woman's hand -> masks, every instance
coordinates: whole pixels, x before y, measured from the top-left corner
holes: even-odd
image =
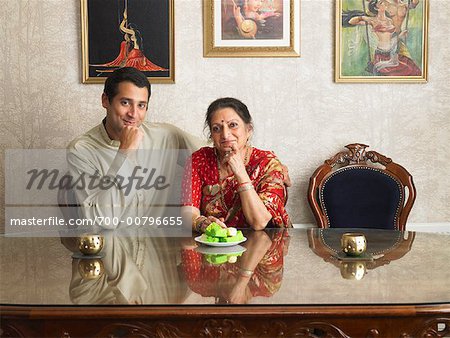
[[[231,145],[230,151],[226,152],[223,159],[222,158],[222,163],[226,169],[230,169],[240,184],[244,181],[250,181],[245,167],[244,159],[242,158],[241,151],[238,150],[236,145]]]
[[[282,166],[281,164],[283,176],[284,178],[283,182],[287,188],[292,186],[292,183],[290,178],[289,173],[287,166],[286,166],[282,164]]]
[[[225,220],[222,218],[217,218],[213,216],[208,216],[202,221],[201,222],[199,230],[203,233],[208,226],[212,223],[214,222],[220,226],[222,228],[227,228],[226,224],[223,221]]]
[[[227,296],[228,300],[231,304],[244,304],[248,302],[248,301],[251,297],[249,291],[247,290],[247,286],[250,279],[245,277],[238,277],[238,278],[231,291],[228,297]]]

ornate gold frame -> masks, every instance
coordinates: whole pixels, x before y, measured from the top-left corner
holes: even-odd
[[[92,83],[96,84],[105,82],[106,77],[94,77],[89,75],[89,35],[88,4],[88,0],[80,0],[81,8],[81,41],[82,63],[82,83]],[[174,14],[174,0],[168,0],[169,8],[169,71],[169,75],[166,77],[162,77],[154,76],[148,77],[152,84],[167,83],[171,84],[175,82],[175,56],[174,33],[174,21],[175,23]]]
[[[421,57],[422,61],[421,65],[422,75],[418,76],[393,76],[371,75],[342,75],[342,49],[342,17],[343,1],[347,0],[336,0],[335,23],[335,82],[348,83],[402,83],[406,82],[415,83],[426,83],[428,80],[428,32],[429,10],[429,0],[420,0],[423,4],[423,11],[422,36]]]
[[[220,0],[203,0],[203,21],[204,43],[204,57],[300,57],[300,0],[289,0],[291,10],[289,15],[290,19],[290,27],[289,46],[266,46],[256,47],[250,46],[228,47],[216,46],[214,39],[214,28],[217,23],[214,14],[215,2],[220,2]]]

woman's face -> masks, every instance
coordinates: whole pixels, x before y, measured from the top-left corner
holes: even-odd
[[[248,140],[251,135],[251,126],[245,123],[233,108],[228,107],[219,109],[213,113],[211,120],[210,127],[211,136],[215,147],[221,154],[232,150],[232,148],[239,150],[243,149],[246,145]]]

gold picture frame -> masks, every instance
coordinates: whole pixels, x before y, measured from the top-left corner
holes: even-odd
[[[245,6],[243,0],[203,0],[204,53],[204,57],[300,57],[300,0],[266,0],[258,1],[257,7],[251,7],[247,1]]]
[[[401,82],[426,83],[428,78],[428,62],[427,58],[428,48],[428,26],[429,0],[407,0],[403,1],[395,0],[384,1],[378,0],[336,0],[335,25],[335,82],[342,82],[384,83]]]
[[[174,42],[174,0],[81,0],[81,38],[82,60],[82,83],[103,83],[109,74],[115,69],[123,67],[134,67],[144,72],[152,83],[175,83]]]

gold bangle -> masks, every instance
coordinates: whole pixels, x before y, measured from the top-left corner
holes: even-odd
[[[204,216],[199,215],[194,221],[194,230],[198,232],[202,232],[201,229],[201,224],[208,218]]]
[[[242,277],[246,277],[250,278],[253,274],[254,272],[255,271],[251,270],[241,268],[240,267],[239,272]]]
[[[238,193],[249,190],[254,189],[253,185],[250,183],[248,183],[248,184],[240,186],[237,190]]]

